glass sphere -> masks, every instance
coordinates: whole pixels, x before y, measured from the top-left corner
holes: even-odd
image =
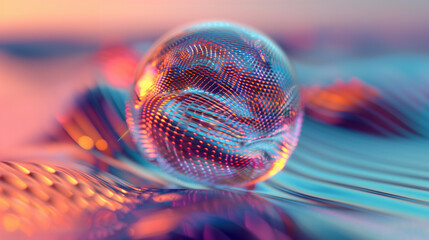
[[[302,119],[299,86],[288,59],[279,47],[265,35],[245,27],[226,23],[211,22],[191,26],[172,33],[158,41],[145,57],[138,72],[127,108],[127,123],[140,151],[144,157],[170,173],[180,177],[186,177],[205,184],[235,185],[240,186],[249,185],[267,179],[283,169],[298,140]]]

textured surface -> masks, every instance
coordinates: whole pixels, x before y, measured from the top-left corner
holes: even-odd
[[[295,223],[286,213],[267,201],[249,193],[235,193],[224,191],[194,190],[179,190],[156,188],[146,188],[142,186],[152,186],[142,182],[144,178],[136,176],[123,164],[109,162],[108,158],[96,156],[69,145],[49,144],[43,146],[44,150],[51,149],[40,155],[36,149],[28,150],[28,154],[13,154],[0,160],[0,239],[174,239],[199,239],[216,237],[220,239],[245,237],[247,239],[257,239],[263,237],[269,239],[283,239],[302,235],[296,228]],[[111,173],[101,170],[102,163],[107,166]],[[265,226],[263,229],[255,230],[257,225]],[[128,176],[121,179],[116,177],[120,175]],[[125,178],[133,183],[125,182]]]
[[[201,185],[182,182],[149,163],[137,150],[127,131],[124,109],[130,91],[100,85],[76,98],[76,109],[61,108],[68,111],[59,119],[61,127],[47,121],[48,131],[39,124],[59,109],[49,103],[66,103],[65,97],[86,91],[89,80],[107,82],[115,86],[130,87],[135,70],[133,66],[151,43],[122,46],[119,50],[107,49],[102,55],[103,64],[78,59],[65,63],[62,57],[41,58],[32,56],[28,58],[1,51],[2,100],[1,131],[4,141],[0,144],[1,174],[2,202],[0,208],[0,239],[121,239],[126,238],[149,239],[237,239],[236,235],[272,239],[427,239],[429,216],[428,162],[429,150],[429,59],[427,54],[403,54],[397,49],[384,56],[389,41],[376,41],[363,35],[359,38],[335,38],[323,31],[311,36],[315,40],[305,54],[281,36],[276,40],[288,51],[300,80],[306,112],[299,144],[282,171],[266,181],[258,183],[250,190],[225,187],[206,192]],[[55,187],[50,187],[15,168],[10,168],[10,164],[18,164],[30,171],[43,174],[74,194],[70,199]],[[99,190],[99,186],[129,199],[131,203],[118,204],[112,209],[95,201],[100,196],[109,201],[115,201]],[[23,131],[30,146],[21,145],[14,149],[1,144],[13,142]],[[96,191],[93,198],[85,196],[79,186],[82,182]],[[83,196],[92,207],[82,208],[75,204],[74,196]],[[23,47],[39,53],[45,51],[32,43],[21,43]],[[60,45],[45,44],[53,53],[70,45],[64,43]],[[63,172],[80,182],[76,186],[61,177]],[[399,40],[378,30],[377,34],[392,42]],[[138,188],[123,195],[115,190],[119,187],[126,190],[131,186]],[[41,201],[47,197],[33,191],[34,187],[45,192],[53,200]],[[59,173],[47,173],[40,165],[50,166]],[[71,206],[66,212],[56,197]],[[94,59],[100,52],[88,52],[88,58]],[[39,215],[42,209],[49,209],[49,216]],[[38,132],[30,131],[29,125],[37,126]],[[11,173],[27,184],[25,188]],[[330,44],[328,48],[323,48],[323,41]],[[345,47],[358,42],[353,48]],[[402,39],[409,46],[414,44]]]
[[[245,185],[264,180],[281,170],[295,147],[298,137],[302,117],[298,86],[289,63],[282,51],[270,40],[261,34],[245,28],[225,23],[207,23],[189,27],[168,36],[157,44],[146,56],[137,77],[128,111],[128,122],[142,152],[145,156],[169,172],[188,176],[195,180],[210,183],[237,185]]]

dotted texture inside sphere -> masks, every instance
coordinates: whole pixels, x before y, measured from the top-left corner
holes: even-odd
[[[152,161],[170,173],[184,176],[208,184],[247,185],[267,179],[282,169],[297,143],[302,117],[298,85],[289,62],[278,46],[262,34],[243,27],[224,23],[206,23],[189,27],[169,35],[156,44],[143,61],[136,80],[127,109],[127,122],[143,156]]]

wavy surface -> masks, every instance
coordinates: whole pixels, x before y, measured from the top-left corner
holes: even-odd
[[[389,57],[321,66],[297,64],[296,68],[304,86],[306,113],[299,144],[284,170],[269,180],[246,189],[235,188],[209,189],[199,184],[173,178],[140,157],[127,131],[124,112],[127,91],[105,85],[98,86],[79,98],[73,111],[58,118],[60,123],[58,133],[45,137],[45,145],[26,150],[14,151],[1,157],[0,199],[7,199],[0,209],[1,224],[0,234],[6,238],[26,237],[59,239],[66,235],[72,238],[117,238],[126,236],[132,238],[232,238],[238,233],[242,236],[265,238],[329,239],[338,238],[356,239],[405,238],[423,239],[429,234],[426,227],[429,222],[428,165],[429,147],[429,72],[424,68],[429,62],[429,58],[420,56]],[[35,188],[44,191],[50,198],[63,197],[67,190],[43,186],[41,172],[59,186],[70,186],[73,196],[82,196],[82,191],[71,184],[66,174],[90,186],[101,186],[123,197],[134,199],[132,204],[116,204],[114,209],[102,205],[93,198],[86,199],[94,208],[75,208],[66,213]],[[47,228],[38,228],[30,219],[37,218],[43,209],[51,209],[57,218],[47,220]],[[41,164],[55,168],[58,173],[45,172]],[[105,190],[97,190],[97,194],[108,200]],[[132,195],[122,194],[119,189],[127,189]],[[60,225],[60,221],[68,221],[69,225]],[[75,197],[70,197],[65,201],[75,201]],[[34,201],[42,207],[35,209]],[[9,205],[20,203],[19,207]],[[88,222],[94,225],[81,225]],[[344,81],[332,81],[339,78]]]
[[[132,239],[152,238],[160,239],[220,238],[224,240],[226,236],[233,238],[257,239],[263,237],[269,239],[285,239],[305,236],[287,214],[271,203],[250,193],[237,193],[221,191],[175,189],[144,188],[144,177],[133,178],[125,164],[116,163],[116,167],[112,166],[105,157],[98,157],[69,145],[43,145],[43,147],[50,150],[38,155],[36,149],[28,150],[28,154],[18,156],[16,154],[3,158],[0,164],[0,216],[1,220],[0,237],[8,239],[32,238],[37,239]],[[109,166],[109,173],[96,167],[97,163],[103,163]],[[120,179],[117,177],[119,172],[128,176]],[[125,178],[134,184],[125,182]]]

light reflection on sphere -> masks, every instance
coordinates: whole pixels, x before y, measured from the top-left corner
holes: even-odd
[[[144,58],[132,90],[130,102],[127,107],[127,123],[142,155],[171,174],[207,184],[236,185],[248,185],[267,179],[282,170],[296,145],[301,127],[302,117],[298,83],[288,60],[280,48],[264,35],[253,30],[232,24],[212,22],[191,26],[175,32],[158,41]]]

